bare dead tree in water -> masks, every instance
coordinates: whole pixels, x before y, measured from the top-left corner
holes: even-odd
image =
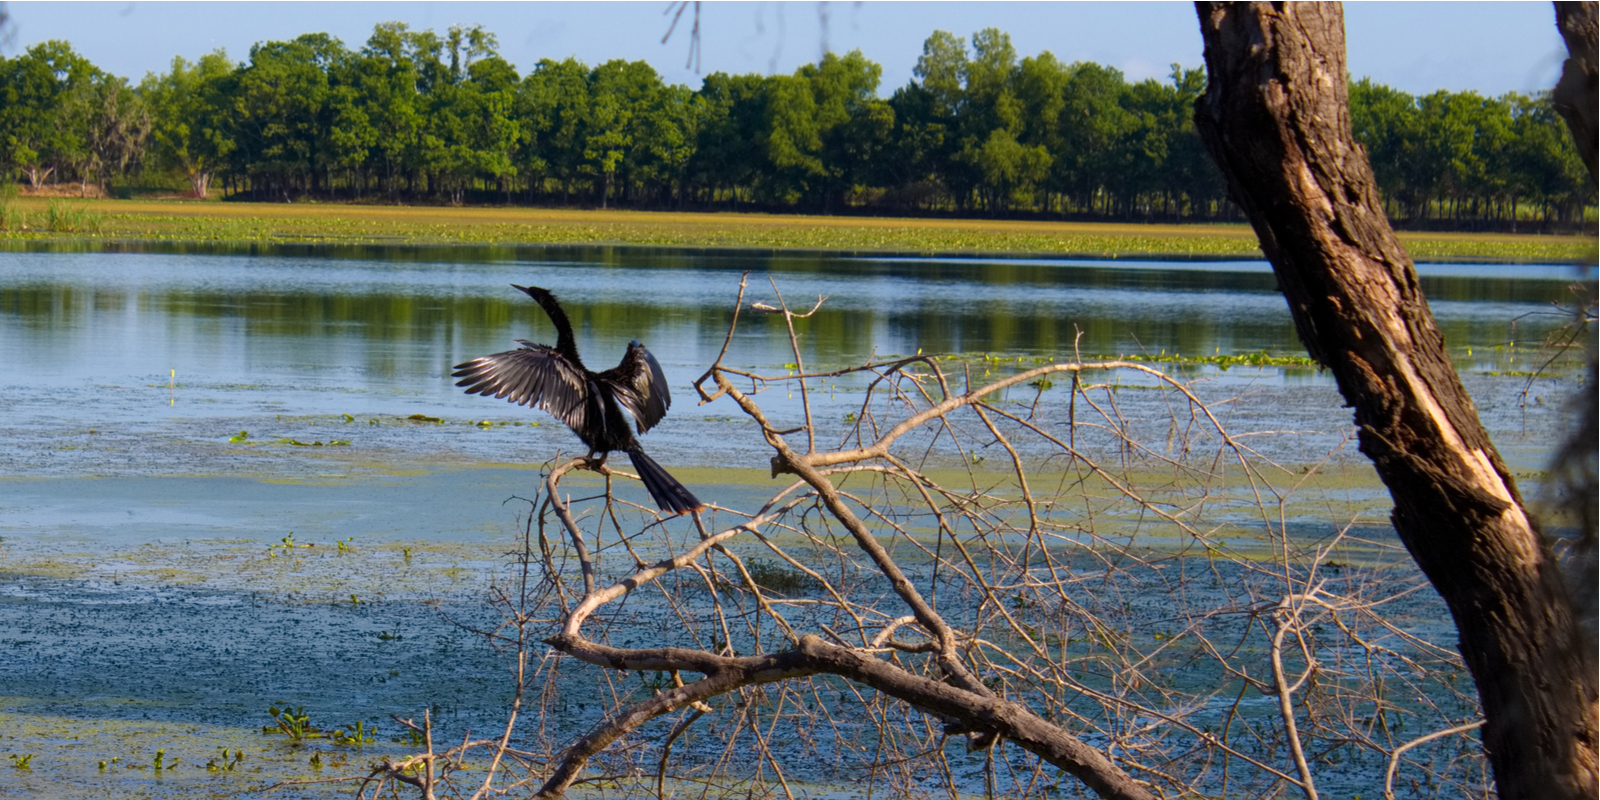
[[[492,737],[435,745],[429,721],[414,724],[424,750],[373,769],[363,795],[377,798],[409,785],[422,796],[792,797],[824,787],[909,797],[1050,796],[1086,790],[1107,798],[1304,796],[1489,797],[1491,780],[1474,733],[1482,723],[1441,607],[1403,551],[1361,520],[1379,517],[1337,451],[1319,462],[1284,464],[1267,455],[1300,431],[1232,432],[1220,417],[1248,398],[1202,399],[1196,387],[1133,360],[1016,365],[915,356],[839,370],[807,370],[801,336],[808,312],[745,302],[745,285],[722,352],[698,384],[704,401],[738,406],[745,431],[772,449],[772,475],[791,477],[753,511],[717,506],[701,518],[661,518],[618,485],[625,472],[584,479],[581,458],[556,465],[545,478],[522,547],[494,592],[506,625],[485,633],[506,650],[517,693],[509,722]],[[787,375],[763,375],[733,367],[735,329],[750,312],[773,314],[796,359]],[[814,397],[853,379],[862,399],[847,421],[818,418]]]

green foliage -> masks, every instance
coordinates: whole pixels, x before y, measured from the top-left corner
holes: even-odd
[[[1350,85],[1351,121],[1357,137],[1366,146],[1391,216],[1427,219],[1519,219],[1518,205],[1537,207],[1541,217],[1569,221],[1580,218],[1584,204],[1594,203],[1594,191],[1564,125],[1549,102],[1548,92],[1533,97],[1513,92],[1498,98],[1485,98],[1472,91],[1453,93],[1443,90],[1418,98],[1364,79]]]
[[[286,706],[282,709],[276,705],[269,707],[268,711],[275,724],[263,726],[262,733],[270,735],[285,734],[291,741],[302,742],[312,739],[324,738],[326,734],[311,723],[309,715],[302,706],[292,711]]]
[[[1265,349],[1258,352],[1230,355],[1215,354],[1210,356],[1187,356],[1174,353],[1145,354],[1120,357],[1125,360],[1158,363],[1198,365],[1210,365],[1225,371],[1234,366],[1269,367],[1314,367],[1318,364],[1311,358],[1304,356],[1277,356],[1269,354]]]
[[[221,163],[236,147],[226,96],[235,67],[221,50],[201,57],[198,62],[190,63],[180,56],[174,58],[170,72],[162,76],[148,75],[139,90],[150,104],[153,120],[153,161],[159,168],[182,173],[189,184],[194,197],[204,199],[208,196],[210,184]]]
[[[218,746],[219,754],[207,761],[206,768],[208,772],[233,772],[244,759],[244,752],[240,749],[235,749],[230,756],[229,748],[223,746]]]
[[[354,746],[375,742],[379,734],[376,727],[367,727],[365,722],[359,720],[338,728],[323,730],[312,723],[308,712],[302,706],[291,710],[284,703],[281,709],[278,704],[269,707],[268,712],[275,723],[262,727],[262,733],[268,735],[284,735],[294,742],[301,743],[316,739],[326,740],[334,744]],[[242,752],[237,752],[231,763],[227,758],[227,750],[222,751],[223,761],[215,768],[231,771],[234,765],[243,760]],[[219,764],[214,758],[211,764]]]
[[[82,99],[100,73],[85,59],[74,52],[67,42],[53,40],[33,45],[23,55],[13,59],[0,59],[0,173],[20,172],[35,188],[45,183],[52,173],[84,163],[87,159],[87,136],[88,132]]]
[[[0,180],[0,231],[16,232],[26,229],[28,225],[28,217],[17,202],[19,191],[16,183],[10,180]]]
[[[329,732],[328,737],[333,743],[348,745],[358,745],[375,742],[378,732],[376,727],[367,728],[363,721],[358,720],[341,728]]]
[[[103,221],[103,215],[90,211],[86,203],[72,203],[52,199],[47,206],[46,225],[49,230],[56,232],[99,232]]]
[[[480,27],[453,26],[442,34],[383,22],[357,50],[322,32],[255,44],[241,64],[219,51],[191,62],[175,57],[167,74],[147,76],[137,87],[99,70],[61,41],[44,42],[0,63],[0,171],[37,185],[70,179],[103,187],[137,172],[205,199],[219,182],[232,194],[259,200],[386,198],[391,201],[588,203],[599,207],[732,206],[797,207],[825,212],[856,204],[894,211],[1018,212],[1118,220],[1213,220],[1237,217],[1193,124],[1192,106],[1204,89],[1205,72],[1174,64],[1167,79],[1130,82],[1115,68],[1087,62],[1064,63],[1048,52],[1023,57],[1005,32],[990,27],[964,38],[939,30],[928,36],[908,84],[880,97],[881,67],[858,52],[828,54],[788,75],[708,75],[699,91],[667,83],[644,61],[612,60],[593,68],[573,59],[540,61],[524,75],[498,55],[496,37]],[[1455,225],[1580,222],[1595,198],[1593,185],[1547,96],[1438,92],[1417,98],[1364,79],[1350,85],[1351,123],[1368,152],[1391,217]],[[0,230],[19,231],[27,220],[0,196]],[[83,221],[65,219],[44,227],[79,232]],[[229,232],[234,238],[275,233],[254,228]]]
[[[267,549],[267,554],[269,558],[277,556],[277,551],[281,550],[285,553],[289,553],[298,548],[309,548],[314,545],[307,543],[301,544],[297,544],[294,539],[294,533],[290,532],[280,540],[280,544],[274,545],[269,545]]]

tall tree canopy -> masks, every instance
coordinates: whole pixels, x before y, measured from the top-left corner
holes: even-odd
[[[668,84],[644,61],[615,60],[596,66],[544,59],[524,73],[499,56],[492,32],[457,26],[441,34],[383,22],[357,51],[324,33],[259,43],[240,64],[217,52],[147,77],[134,89],[103,73],[62,42],[46,42],[0,64],[0,168],[38,185],[52,179],[104,184],[125,176],[182,187],[203,198],[218,179],[234,194],[257,199],[384,197],[389,201],[582,203],[639,207],[755,205],[831,212],[854,208],[913,213],[1037,214],[1121,220],[1218,219],[1235,213],[1186,111],[1205,88],[1205,72],[1174,65],[1167,79],[1131,82],[1110,66],[1019,53],[1007,33],[990,27],[965,38],[937,30],[926,41],[909,83],[880,95],[881,67],[858,52],[830,54],[787,75],[708,75],[698,91]],[[1444,92],[1417,97],[1362,79],[1349,88],[1355,135],[1370,153],[1385,207],[1395,219],[1451,227],[1575,222],[1594,201],[1594,188],[1548,97]]]

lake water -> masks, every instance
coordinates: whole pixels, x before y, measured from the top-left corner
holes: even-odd
[[[591,365],[608,366],[634,337],[644,342],[662,363],[677,395],[673,416],[647,440],[679,463],[746,467],[742,455],[698,446],[707,438],[690,387],[723,344],[741,272],[752,271],[749,299],[776,304],[771,280],[797,308],[828,298],[814,316],[798,324],[807,369],[833,369],[917,351],[1050,359],[1138,354],[1303,354],[1271,274],[1262,262],[1183,263],[764,257],[640,250],[551,251],[545,259],[469,260],[472,250],[438,260],[136,254],[0,254],[1,428],[13,444],[0,460],[9,476],[143,476],[170,472],[236,474],[238,465],[206,463],[229,453],[166,452],[160,443],[203,441],[236,427],[258,438],[349,439],[354,446],[424,450],[385,456],[522,460],[517,443],[572,444],[560,430],[448,437],[386,437],[386,430],[312,430],[319,418],[349,414],[363,421],[421,414],[453,420],[539,420],[541,416],[459,392],[448,376],[450,366],[476,355],[512,348],[517,337],[548,341],[554,336],[541,310],[508,283],[542,285],[558,293],[575,319],[580,350]],[[1424,284],[1447,342],[1467,373],[1523,369],[1505,346],[1535,344],[1566,320],[1551,304],[1570,300],[1571,269],[1540,266],[1424,265]],[[778,371],[795,360],[777,316],[746,314],[731,352],[736,365]],[[1309,369],[1234,372],[1213,377],[1322,392],[1332,383]],[[89,431],[124,448],[67,450],[59,438]]]
[[[490,719],[501,703],[502,662],[416,600],[435,599],[469,620],[483,614],[480,596],[518,524],[542,465],[581,446],[546,415],[460,392],[447,375],[455,362],[554,336],[543,313],[509,283],[547,286],[563,299],[590,367],[608,367],[632,338],[644,341],[666,370],[676,402],[666,421],[643,444],[706,499],[741,508],[770,492],[764,444],[728,401],[700,407],[690,386],[723,347],[741,274],[750,272],[748,300],[806,308],[826,296],[816,314],[797,323],[804,367],[817,372],[920,351],[965,354],[950,369],[1116,355],[1302,354],[1266,264],[788,256],[595,248],[531,250],[282,251],[278,255],[0,252],[0,572],[0,667],[9,677],[4,713],[41,756],[9,784],[45,794],[71,783],[173,796],[238,790],[228,775],[101,771],[88,765],[117,754],[146,763],[157,746],[181,750],[194,766],[212,749],[249,745],[267,765],[296,758],[257,740],[268,702],[303,704],[339,723],[434,705],[463,719]],[[1420,268],[1438,323],[1495,440],[1519,474],[1543,468],[1566,387],[1558,380],[1504,376],[1537,368],[1540,342],[1565,323],[1573,271],[1557,266],[1436,264]],[[1270,455],[1294,463],[1316,461],[1349,435],[1350,419],[1329,379],[1312,368],[1176,367],[1209,398],[1233,402],[1230,423],[1243,431],[1301,431]],[[796,361],[780,317],[744,311],[728,363],[779,376]],[[815,394],[817,417],[844,428],[862,381],[847,377]],[[323,548],[296,568],[260,556],[289,534]],[[359,564],[314,561],[341,540],[372,556]],[[780,387],[762,397],[776,417],[797,416],[799,400]],[[71,743],[88,721],[106,731],[81,748]],[[1370,476],[1359,490],[1382,500]],[[1362,464],[1350,446],[1337,457]]]

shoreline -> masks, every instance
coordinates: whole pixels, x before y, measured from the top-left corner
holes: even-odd
[[[1252,229],[1241,223],[1099,223],[1010,220],[803,216],[758,213],[551,209],[512,207],[456,207],[18,198],[26,229],[0,231],[0,251],[191,252],[196,248],[269,253],[279,248],[507,247],[514,248],[612,247],[696,250],[728,254],[856,255],[973,258],[1135,258],[1182,261],[1263,260]],[[1595,244],[1589,236],[1445,232],[1398,232],[1416,262],[1564,264],[1593,259]]]

